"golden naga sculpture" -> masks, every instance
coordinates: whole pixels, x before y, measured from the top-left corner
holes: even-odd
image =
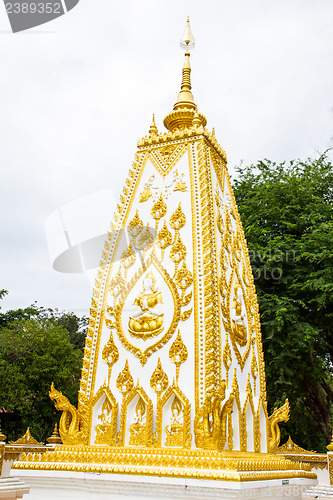
[[[214,390],[209,393],[207,393],[204,404],[199,410],[195,417],[194,426],[196,446],[200,448],[212,449],[220,451],[224,448],[226,441],[227,418],[229,413],[231,413],[235,395],[233,390],[228,399],[225,399],[226,387],[226,383],[223,379],[219,390]]]
[[[64,445],[83,444],[86,442],[86,430],[82,429],[82,424],[80,416],[77,410],[63,394],[55,389],[53,381],[51,385],[51,390],[49,393],[49,397],[54,401],[56,409],[63,412],[60,419],[59,426],[59,433]]]
[[[162,297],[161,292],[158,292],[155,286],[156,281],[152,272],[149,272],[143,281],[143,289],[141,294],[134,301],[135,310],[132,314],[129,319],[128,329],[131,336],[145,340],[155,336],[162,332],[163,328]]]
[[[285,404],[279,408],[275,408],[273,413],[268,419],[268,451],[274,453],[275,453],[277,448],[280,444],[281,434],[279,426],[279,422],[287,422],[289,419],[289,414],[290,410],[289,403],[288,399],[286,399]]]

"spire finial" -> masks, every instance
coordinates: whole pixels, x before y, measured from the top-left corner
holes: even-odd
[[[149,134],[152,135],[156,135],[158,134],[158,130],[156,126],[155,119],[155,117],[153,113],[152,123],[149,130]]]
[[[168,130],[182,129],[191,127],[193,118],[197,109],[191,90],[191,69],[189,57],[190,57],[190,50],[194,48],[195,44],[195,40],[192,33],[188,16],[184,32],[180,40],[181,47],[185,49],[185,60],[182,72],[182,76],[181,89],[178,95],[177,100],[173,108],[173,112],[166,116],[164,120],[164,124]],[[203,126],[206,126],[206,120],[203,115],[199,114],[199,117]]]
[[[190,25],[189,17],[188,15],[184,32],[181,38],[180,43],[181,48],[185,48],[186,52],[194,48],[195,44],[195,40],[192,33]]]

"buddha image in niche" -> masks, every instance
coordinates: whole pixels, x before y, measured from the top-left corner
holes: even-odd
[[[236,283],[234,289],[234,296],[232,304],[231,312],[232,326],[232,331],[235,341],[243,348],[247,343],[247,333],[246,310],[243,295],[242,289],[239,283]]]
[[[133,310],[132,314],[129,318],[128,330],[131,336],[145,340],[159,334],[163,329],[163,314],[162,310],[163,306],[161,292],[158,291],[156,287],[156,280],[152,272],[150,271],[143,280],[143,288],[140,294],[135,298]]]

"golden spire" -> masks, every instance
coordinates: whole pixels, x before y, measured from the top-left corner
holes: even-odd
[[[195,47],[195,40],[192,33],[190,25],[189,18],[187,18],[186,27],[180,42],[181,47],[185,48],[185,59],[182,71],[182,76],[181,89],[178,95],[177,100],[173,108],[173,112],[166,116],[164,120],[164,124],[168,130],[182,129],[193,126],[192,121],[197,111],[197,107],[194,101],[193,95],[191,91],[191,79],[190,52],[188,51]],[[201,125],[206,126],[206,119],[203,115],[199,114],[198,115]]]
[[[149,134],[152,135],[156,135],[158,134],[158,130],[156,126],[155,119],[155,117],[153,113],[152,123],[149,130]]]

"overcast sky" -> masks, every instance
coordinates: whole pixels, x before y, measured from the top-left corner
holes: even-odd
[[[188,14],[197,45],[191,54],[193,94],[199,109],[207,118],[209,130],[214,126],[218,140],[227,153],[230,173],[243,159],[246,165],[264,158],[279,161],[314,156],[332,146],[333,104],[333,0],[213,0],[184,2],[180,1],[136,0],[80,0],[79,4],[65,16],[27,32],[11,34],[3,3],[0,3],[0,55],[1,59],[0,100],[1,165],[0,196],[1,209],[0,286],[10,293],[1,303],[3,310],[28,306],[35,301],[40,305],[88,315],[91,292],[86,275],[60,273],[53,270],[48,253],[45,234],[45,221],[50,212],[73,200],[111,187],[117,197],[133,160],[138,139],[147,134],[154,112],[159,130],[163,130],[163,118],[172,108],[180,86],[183,51],[178,47]]]

